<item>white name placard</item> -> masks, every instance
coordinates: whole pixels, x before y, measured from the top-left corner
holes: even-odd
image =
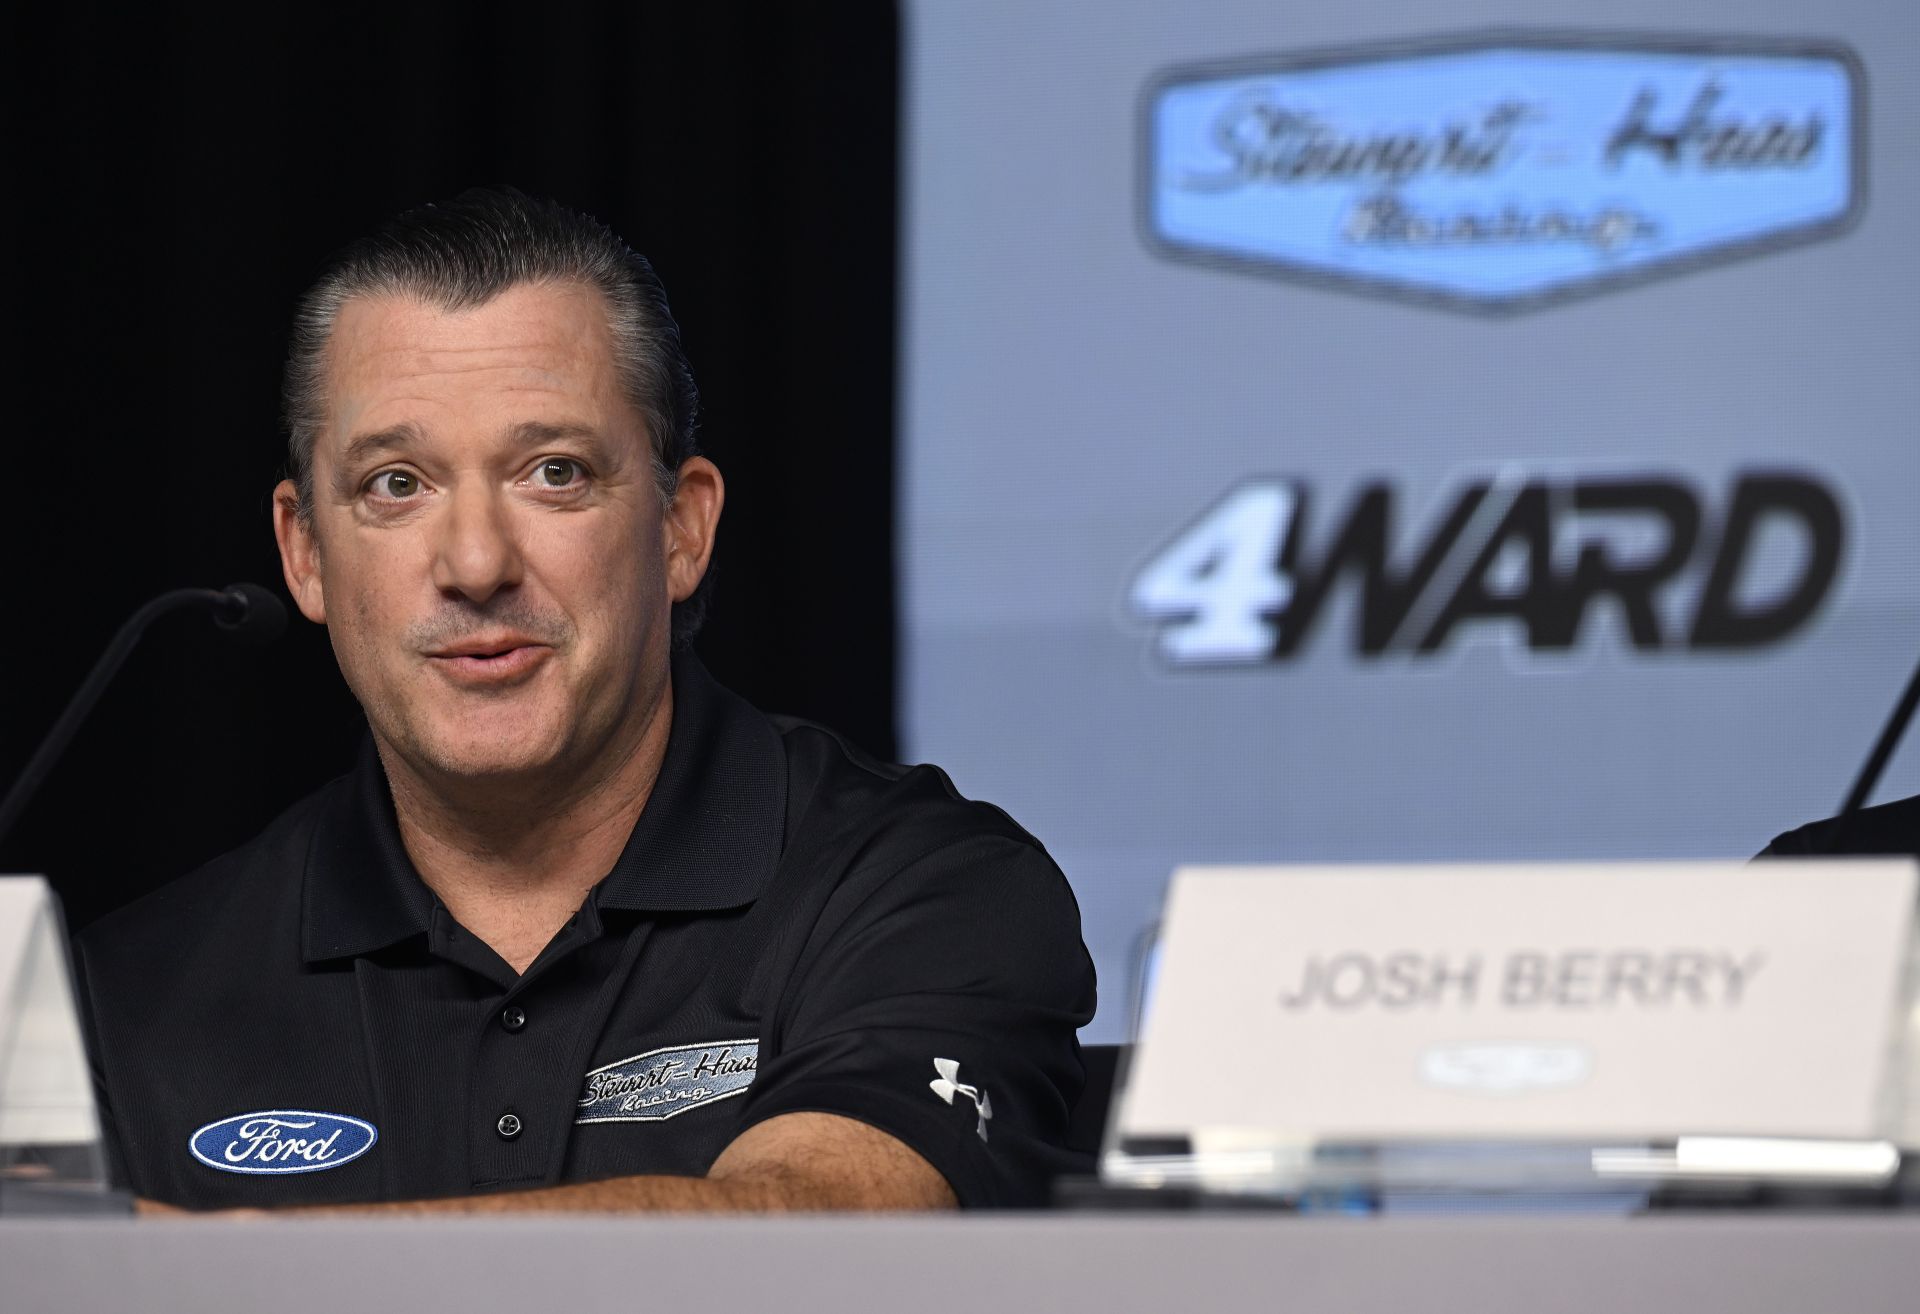
[[[17,1146],[88,1145],[99,1140],[88,1064],[67,970],[66,948],[53,898],[44,880],[35,876],[0,876],[0,1151]]]
[[[1834,1138],[1888,1138],[1899,1115],[1886,1066],[1902,1000],[1917,873],[1912,861],[1845,860],[1761,863],[1558,864],[1397,867],[1182,868],[1171,885],[1153,997],[1114,1128],[1121,1139],[1243,1134],[1285,1141],[1662,1139],[1690,1135]]]

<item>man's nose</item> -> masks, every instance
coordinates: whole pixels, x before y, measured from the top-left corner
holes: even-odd
[[[520,584],[524,564],[507,505],[494,489],[470,485],[451,490],[438,524],[432,575],[434,584],[445,593],[460,595],[475,603],[484,603],[499,590]]]

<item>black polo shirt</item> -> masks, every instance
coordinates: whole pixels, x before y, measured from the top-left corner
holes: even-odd
[[[1893,856],[1920,856],[1920,795],[1860,810],[1849,817],[1834,817],[1800,826],[1776,837],[1758,857]]]
[[[615,867],[523,975],[457,923],[418,876],[402,847],[384,774],[369,742],[355,770],[293,807],[254,841],[87,929],[76,948],[110,1149],[122,1182],[140,1196],[199,1208],[428,1198],[644,1174],[699,1175],[747,1127],[785,1113],[820,1110],[870,1123],[920,1152],[969,1206],[1039,1204],[1052,1174],[1081,1166],[1061,1146],[1083,1075],[1075,1034],[1094,1010],[1094,980],[1071,890],[1040,844],[996,808],[961,798],[938,768],[880,765],[816,725],[760,714],[682,654],[673,661],[674,718],[661,776]]]

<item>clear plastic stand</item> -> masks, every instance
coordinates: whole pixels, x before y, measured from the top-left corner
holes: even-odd
[[[1520,1211],[1581,1208],[1623,1212],[1646,1204],[1656,1193],[1673,1202],[1795,1189],[1878,1197],[1894,1186],[1903,1159],[1899,1147],[1886,1141],[1819,1141],[1791,1138],[1686,1136],[1666,1143],[1618,1144],[1564,1142],[1433,1142],[1327,1143],[1230,1147],[1232,1137],[1200,1136],[1193,1147],[1165,1147],[1169,1152],[1110,1151],[1102,1163],[1102,1179],[1111,1187],[1151,1190],[1173,1189],[1349,1212],[1492,1208]]]
[[[0,877],[0,1215],[88,1213],[125,1210],[125,1201],[109,1190],[86,1053],[69,974],[65,941],[56,902],[44,879],[36,876]]]

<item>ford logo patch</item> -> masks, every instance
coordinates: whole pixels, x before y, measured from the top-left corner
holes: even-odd
[[[350,1116],[299,1110],[269,1110],[236,1115],[210,1123],[193,1132],[188,1145],[195,1160],[221,1171],[248,1174],[286,1174],[312,1172],[338,1167],[366,1153],[379,1138],[374,1125]]]
[[[1159,76],[1143,96],[1142,224],[1148,244],[1163,255],[1469,310],[1503,312],[1838,234],[1855,220],[1864,201],[1863,77],[1858,59],[1842,46],[1739,38],[1713,41],[1495,34],[1461,39],[1189,67]]]

